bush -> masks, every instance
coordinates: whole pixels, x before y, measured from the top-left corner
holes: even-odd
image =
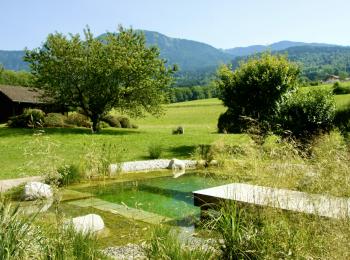
[[[345,133],[350,131],[350,105],[349,107],[339,110],[336,111],[334,121],[334,125],[340,129],[341,131]]]
[[[332,94],[324,90],[313,89],[307,92],[302,92],[300,91],[296,93],[281,107],[280,114],[280,121],[282,129],[291,131],[294,137],[306,137],[323,132],[328,132],[333,126],[333,122],[336,110],[334,98]]]
[[[149,157],[152,159],[159,159],[161,157],[163,150],[162,146],[160,144],[154,143],[156,144],[152,144],[148,147]]]
[[[247,127],[243,127],[245,126],[244,120],[236,113],[231,109],[228,109],[228,110],[220,115],[218,121],[218,125],[217,125],[219,134],[220,133],[240,133]]]
[[[108,123],[109,125],[109,126],[117,128],[121,128],[121,123],[120,125],[119,117],[111,115],[106,115],[108,116],[103,117],[102,121]]]
[[[86,116],[76,112],[69,114],[65,122],[65,123],[69,125],[81,127],[85,127],[89,128],[91,127],[91,123],[89,119]]]
[[[65,116],[59,113],[48,113],[46,117],[44,118],[44,122],[46,127],[63,127],[65,126],[65,122],[66,118]]]
[[[72,164],[74,165],[65,165],[58,168],[58,173],[59,177],[58,184],[61,185],[67,186],[67,185],[79,182],[85,177],[85,175],[81,170],[79,166]]]
[[[129,118],[123,116],[119,116],[121,117],[118,117],[120,124],[122,128],[132,128],[132,125],[129,119]]]
[[[338,82],[335,82],[333,86],[333,94],[337,95],[346,94],[350,94],[350,85],[346,86],[343,85]]]
[[[181,126],[177,127],[178,128],[172,130],[172,134],[184,134],[184,127]]]
[[[23,113],[24,114],[22,114],[18,116],[10,117],[10,121],[9,119],[8,124],[9,127],[20,128],[28,128],[43,127],[45,114],[42,110],[38,109],[25,109]]]
[[[235,130],[244,128],[239,121],[241,117],[250,118],[260,123],[266,121],[272,123],[278,111],[280,105],[287,96],[294,90],[298,83],[299,67],[295,64],[290,62],[283,56],[277,56],[266,53],[260,57],[249,59],[247,62],[243,63],[233,72],[228,66],[222,66],[218,72],[218,86],[221,93],[219,97],[228,109],[227,113],[221,116],[221,120],[219,125],[219,129],[228,131],[232,128]]]
[[[104,121],[101,121],[100,124],[100,128],[106,128],[110,127],[110,125]]]

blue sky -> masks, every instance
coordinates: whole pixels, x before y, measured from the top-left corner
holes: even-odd
[[[145,29],[160,32],[169,36],[194,40],[204,42],[219,48],[227,48],[257,44],[267,44],[282,40],[331,43],[345,45],[350,45],[350,0],[218,0],[113,0],[0,0],[0,49],[9,50],[38,47],[45,39],[48,34],[56,31],[66,33],[81,33],[84,26],[89,25],[94,34],[98,35],[107,31],[115,31],[119,23],[126,27],[131,26],[136,29]]]

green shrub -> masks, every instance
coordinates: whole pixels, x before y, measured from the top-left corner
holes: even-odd
[[[311,91],[305,92],[300,91],[296,93],[281,107],[279,119],[283,130],[290,130],[295,137],[306,137],[323,132],[329,131],[333,126],[333,122],[336,110],[334,96],[329,92],[324,90],[312,89]]]
[[[341,109],[336,111],[334,119],[334,125],[340,129],[343,133],[349,132],[350,130],[350,105],[349,107]]]
[[[172,134],[184,134],[184,127],[181,126],[177,127],[178,128],[172,130]]]
[[[106,128],[110,127],[110,125],[104,121],[101,121],[100,124],[100,128]]]
[[[117,128],[121,128],[122,127],[120,123],[119,117],[111,115],[106,115],[108,116],[103,117],[102,121],[108,123],[109,125],[109,126]]]
[[[161,157],[163,150],[162,146],[160,144],[156,143],[153,143],[155,144],[151,144],[148,148],[149,156],[151,159],[159,159]]]
[[[25,109],[23,113],[24,114],[22,114],[18,116],[10,117],[10,121],[9,119],[8,124],[9,127],[18,128],[30,128],[43,127],[45,114],[42,110],[38,109]]]
[[[229,66],[222,66],[218,71],[218,77],[217,84],[221,93],[219,98],[223,101],[224,106],[228,108],[228,112],[220,117],[219,129],[229,131],[232,126],[232,130],[241,129],[245,130],[244,125],[240,125],[239,121],[242,117],[249,118],[258,122],[259,124],[266,121],[272,124],[280,105],[289,94],[293,92],[298,83],[299,67],[294,63],[289,62],[285,56],[264,53],[260,56],[254,57],[249,59],[245,62],[240,64],[238,68],[233,71]]]
[[[118,119],[119,119],[120,124],[122,128],[132,128],[132,123],[131,125],[130,119],[124,116],[120,116]]]
[[[65,126],[65,122],[66,118],[65,116],[59,113],[48,113],[44,119],[45,126],[48,127],[63,127]]]
[[[350,85],[345,86],[339,83],[340,82],[335,82],[333,86],[333,94],[337,95],[346,94],[350,94]]]
[[[79,182],[85,177],[85,175],[82,171],[78,165],[73,164],[71,165],[65,165],[58,168],[59,179],[58,181],[60,185],[62,185],[67,186],[67,185]]]
[[[65,122],[66,124],[79,127],[84,127],[89,128],[91,127],[91,123],[89,119],[86,116],[76,112],[69,114]]]
[[[218,125],[217,125],[219,134],[220,133],[240,133],[247,128],[245,120],[236,113],[232,109],[228,109],[228,110],[220,115],[218,121]]]

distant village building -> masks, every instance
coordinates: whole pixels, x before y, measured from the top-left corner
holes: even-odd
[[[338,82],[340,81],[340,77],[335,75],[332,75],[328,76],[326,80],[323,82],[328,83],[333,83]]]
[[[42,110],[45,112],[56,112],[60,110],[54,108],[53,104],[43,98],[43,92],[37,89],[26,87],[14,86],[4,85],[0,85],[0,124],[8,121],[9,117],[19,115],[23,113],[24,109],[29,108],[37,108]]]

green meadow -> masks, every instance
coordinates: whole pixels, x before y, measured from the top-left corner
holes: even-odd
[[[166,106],[163,115],[158,118],[152,116],[132,121],[138,125],[138,129],[124,129],[104,128],[100,134],[91,134],[91,129],[79,128],[45,128],[43,133],[38,134],[38,130],[26,129],[10,129],[3,125],[0,129],[0,156],[1,160],[0,179],[12,178],[42,174],[40,167],[45,168],[48,161],[56,166],[77,162],[91,151],[104,145],[113,145],[114,158],[118,161],[143,160],[149,159],[148,148],[152,145],[160,145],[163,158],[190,158],[195,148],[200,144],[209,144],[220,138],[228,138],[242,143],[248,138],[243,135],[224,135],[216,133],[216,124],[218,116],[225,110],[218,99],[205,100],[171,104]],[[185,129],[185,135],[172,135],[172,129],[182,125]]]
[[[55,166],[76,163],[93,150],[100,149],[103,145],[112,147],[112,157],[117,161],[144,160],[149,159],[149,146],[158,145],[162,150],[162,158],[190,158],[198,145],[203,144],[209,144],[221,139],[226,139],[237,144],[246,142],[249,138],[245,135],[234,134],[230,135],[218,134],[216,128],[218,116],[226,110],[218,99],[207,99],[166,105],[164,110],[164,114],[157,118],[150,116],[132,121],[138,125],[138,129],[124,129],[104,128],[100,134],[91,134],[90,129],[80,128],[45,128],[42,133],[32,129],[11,129],[2,124],[0,128],[0,158],[1,162],[0,179],[4,179],[36,175],[45,174],[42,169],[46,167],[48,162]],[[339,95],[335,97],[339,108],[350,104],[350,95]],[[185,135],[173,135],[172,130],[179,126],[183,126],[185,130]]]

